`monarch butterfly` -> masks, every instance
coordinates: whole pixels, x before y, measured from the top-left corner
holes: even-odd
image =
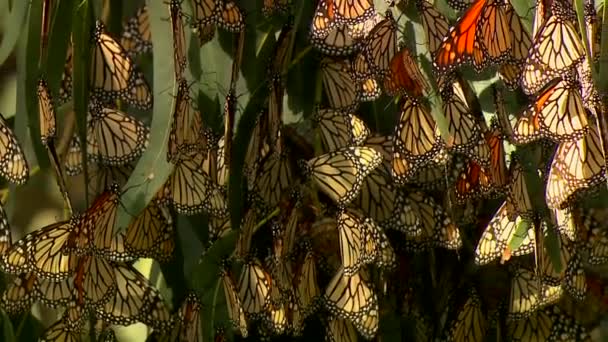
[[[331,151],[350,146],[361,146],[370,133],[370,131],[364,121],[354,114],[344,113],[339,111],[327,109],[318,110],[313,119],[318,126],[320,133],[321,139],[326,151]]]
[[[349,276],[344,273],[342,268],[340,268],[330,282],[325,292],[324,297],[325,306],[329,310],[331,314],[351,321],[357,330],[366,338],[371,339],[376,334],[378,327],[378,301],[376,293],[369,286],[359,272]],[[366,324],[370,320],[377,323],[370,325]]]
[[[458,227],[452,221],[445,211],[430,197],[418,191],[414,191],[405,195],[400,193],[394,207],[402,208],[403,212],[397,216],[398,220],[393,223],[393,227],[404,232],[406,237],[404,244],[405,249],[414,252],[418,252],[426,250],[433,247],[439,247],[454,250],[459,249],[462,245],[462,241]]]
[[[263,330],[259,333],[262,335],[266,335],[270,333],[277,335],[282,335],[291,324],[288,319],[288,315],[286,309],[286,304],[283,303],[276,307],[272,305],[269,308],[267,313],[263,320],[265,326],[261,327],[269,330],[268,332]]]
[[[499,75],[500,77],[508,88],[513,90],[519,86],[519,82],[524,65],[531,43],[531,39],[529,34],[523,27],[520,18],[515,11],[512,6],[507,6],[505,14],[509,24],[510,32],[512,43],[512,50],[510,55],[508,61],[501,65],[499,69]]]
[[[51,307],[67,306],[70,302],[74,300],[74,278],[66,278],[65,280],[59,281],[37,279],[35,288],[37,293],[37,297],[44,305]]]
[[[290,0],[264,0],[263,5],[262,12],[265,16],[269,17],[276,13],[284,13],[288,12],[290,4]]]
[[[85,314],[85,309],[81,306],[71,303],[63,314],[60,320],[59,320],[46,329],[40,337],[39,341],[44,342],[58,341],[73,342],[81,341],[81,331],[83,327]]]
[[[390,63],[389,71],[385,77],[383,82],[386,93],[390,96],[394,96],[404,94],[408,94],[415,97],[421,97],[430,87],[422,74],[416,61],[407,47],[403,46],[400,51],[395,54]]]
[[[476,0],[452,28],[437,50],[434,60],[435,67],[442,72],[446,72],[463,63],[471,62],[476,70],[480,71],[490,64],[501,62],[507,58],[512,46],[511,38],[506,11],[507,3],[496,0]]]
[[[541,137],[548,138],[558,142],[578,140],[587,134],[589,124],[580,93],[579,86],[571,80],[558,80],[543,90],[536,99],[534,103],[527,108],[515,125],[513,137],[516,143],[524,144],[536,140]]]
[[[39,117],[41,140],[43,145],[46,146],[56,138],[56,132],[55,109],[46,81],[41,78],[38,83],[38,99]]]
[[[564,289],[575,299],[580,302],[584,301],[586,296],[587,290],[587,282],[585,273],[581,259],[580,254],[576,253],[573,256],[567,266],[564,277],[563,284]]]
[[[254,259],[248,261],[243,267],[239,281],[239,297],[240,297],[244,312],[254,317],[261,315],[267,308],[270,303],[270,299],[272,280],[269,273],[266,271],[258,260],[254,258]]]
[[[283,101],[285,90],[280,77],[278,76],[274,76],[270,83],[270,89],[268,115],[267,123],[270,131],[267,138],[271,150],[278,152],[282,151],[283,140],[280,131],[283,126],[282,116],[283,112]]]
[[[363,263],[373,263],[380,268],[387,269],[393,269],[396,265],[396,256],[388,238],[383,229],[372,220],[370,219],[364,221],[363,244]]]
[[[248,337],[247,323],[241,301],[235,287],[233,280],[223,268],[220,274],[220,276],[226,300],[229,319],[234,328],[238,331],[243,338]]]
[[[543,282],[554,286],[561,285],[565,277],[566,270],[575,252],[573,243],[566,239],[560,234],[555,234],[558,248],[560,255],[558,264],[550,255],[547,246],[542,246],[541,252],[538,257],[539,261],[539,273]],[[542,227],[545,238],[553,231],[549,232],[546,224],[543,220]]]
[[[453,321],[449,323],[449,328],[447,332],[446,341],[483,341],[486,335],[488,328],[488,323],[486,319],[486,316],[483,310],[481,300],[476,291],[472,287],[469,297],[464,304]]]
[[[347,61],[333,60],[329,58],[324,58],[321,62],[322,80],[325,91],[330,107],[337,110],[350,111],[354,111],[358,105],[361,96],[359,84],[354,79],[350,65]]]
[[[205,0],[194,0],[194,20],[192,24],[197,30],[199,37],[199,43],[202,45],[213,37],[216,22],[221,27],[231,32],[240,32],[244,26],[244,18],[242,13],[238,6],[233,1]]]
[[[74,268],[74,274],[72,278],[73,284],[72,286],[74,299],[78,305],[89,307],[94,307],[106,304],[116,293],[116,281],[113,274],[113,266],[104,258],[93,255],[85,255],[78,259]]]
[[[19,313],[29,308],[34,302],[39,301],[50,307],[66,306],[72,298],[73,280],[69,278],[58,282],[49,280],[43,280],[38,278],[35,273],[22,273],[13,279],[12,283],[10,283],[2,295],[1,304],[4,309],[11,314]]]
[[[524,341],[540,341],[561,340],[589,341],[589,336],[585,328],[577,322],[571,317],[567,316],[558,309],[557,305],[553,305],[541,310],[534,312],[530,317],[520,320],[510,320],[507,326],[507,336],[509,336],[511,341],[523,342]]]
[[[67,252],[72,242],[72,235],[76,228],[80,226],[82,218],[78,215],[74,215],[70,220],[56,223],[46,226],[28,234],[20,240],[15,243],[11,248],[2,255],[2,266],[5,271],[11,273],[21,273],[33,271],[42,279],[50,279],[58,281],[62,280],[74,273],[74,263],[76,259],[72,254]]]
[[[169,5],[171,16],[171,20],[173,39],[175,78],[177,80],[181,79],[187,67],[186,46],[186,39],[185,37],[181,7],[181,3],[177,0],[172,0]]]
[[[490,148],[490,168],[484,168],[474,161],[469,159],[466,167],[457,180],[455,189],[457,201],[462,202],[469,198],[498,196],[508,192],[508,188],[509,182],[507,169],[505,163],[505,156],[503,140],[503,135],[497,121],[493,120],[491,126],[491,130],[485,133],[485,140]]]
[[[390,9],[388,9],[384,19],[374,26],[365,39],[361,53],[363,54],[373,74],[379,76],[383,76],[387,74],[391,67],[391,61],[397,53],[397,24]]]
[[[523,319],[528,317],[534,312],[543,307],[557,302],[561,297],[563,292],[560,286],[552,286],[547,284],[543,284],[533,271],[523,267],[518,267],[514,272],[511,281],[511,285],[508,316],[513,319]]]
[[[401,112],[399,123],[396,128],[393,143],[392,175],[399,184],[402,184],[412,180],[417,172],[431,162],[442,163],[446,157],[445,146],[435,122],[430,113],[429,108],[418,100],[409,97],[405,97],[400,104]]]
[[[256,205],[258,205],[262,211],[275,207],[280,201],[283,195],[292,187],[293,179],[290,163],[286,150],[282,153],[273,153],[266,158],[261,164],[257,175],[250,181],[252,191],[257,197]]]
[[[361,88],[361,102],[369,102],[374,101],[379,98],[382,93],[381,89],[377,81],[372,78],[363,81]]]
[[[159,291],[150,284],[148,280],[141,273],[131,266],[116,264],[110,269],[111,273],[110,277],[114,278],[116,285],[116,289],[114,295],[106,302],[96,309],[96,314],[109,324],[129,325],[139,321],[149,326],[162,331],[170,326],[173,322],[169,311]]]
[[[367,216],[371,218],[381,226],[385,225],[386,221],[393,217],[395,208],[394,204],[396,196],[396,190],[390,180],[390,172],[387,167],[383,164],[368,175],[363,182],[360,194],[354,199],[353,204],[358,208]],[[376,137],[368,138],[366,143],[368,147],[374,148],[369,141],[373,142]]]
[[[337,26],[331,26],[331,28],[326,28],[317,30],[317,29],[313,21],[313,26],[310,40],[313,47],[315,48],[325,55],[334,56],[347,56],[359,50],[363,42],[361,38],[356,38],[352,36],[352,29],[349,25]]]
[[[12,315],[26,310],[38,299],[36,290],[37,284],[37,279],[35,273],[22,273],[13,279],[13,280],[5,289],[0,300],[0,304],[5,311]]]
[[[133,260],[135,256],[126,251],[124,243],[124,233],[114,234],[116,222],[116,214],[119,203],[120,192],[117,184],[113,184],[97,197],[89,209],[85,212],[82,231],[76,234],[82,233],[86,235],[77,240],[76,244],[76,248],[80,250],[92,250],[98,255],[113,261],[128,261]]]
[[[501,257],[501,263],[507,260],[512,256],[517,256],[529,254],[534,252],[536,245],[536,236],[533,228],[518,215],[515,217],[510,217],[507,202],[503,202],[490,221],[481,236],[475,251],[475,263],[478,265],[485,265]],[[522,240],[516,248],[512,248],[512,242],[516,239]]]
[[[207,147],[207,141],[208,135],[204,134],[201,116],[199,111],[194,110],[191,97],[189,95],[189,88],[185,79],[180,79],[175,104],[173,115],[173,119],[169,138],[167,154],[167,162],[175,161],[179,153],[186,153],[199,150],[206,151]]]
[[[600,224],[593,212],[589,212],[585,217],[584,224],[585,227],[589,227],[590,235],[587,244],[589,251],[589,255],[587,262],[591,265],[600,265],[608,262],[608,237],[603,229],[600,228]]]
[[[133,60],[139,55],[151,52],[152,50],[152,43],[150,26],[149,15],[147,5],[140,7],[134,16],[132,17],[125,23],[123,32],[121,37],[120,44],[125,50],[128,56]]]
[[[433,57],[443,41],[443,38],[447,36],[449,31],[449,23],[443,14],[437,10],[435,6],[429,0],[415,0],[416,7],[421,16],[422,25],[427,36],[429,48],[429,51]]]
[[[522,89],[528,94],[533,94],[537,92],[550,80],[561,75],[570,70],[570,68],[580,62],[584,56],[583,45],[572,20],[573,16],[571,15],[572,9],[568,9],[567,6],[572,6],[558,1],[553,1],[551,7],[551,14],[548,19],[544,20],[534,36],[532,45],[528,54],[522,78]],[[540,18],[535,18],[535,24]]]
[[[82,153],[80,138],[75,134],[70,141],[67,152],[66,153],[64,165],[67,175],[71,176],[75,176],[83,172]]]
[[[316,260],[313,252],[309,250],[304,258],[304,260],[296,274],[295,283],[296,298],[300,313],[300,319],[302,322],[316,311],[319,306],[320,292],[317,281]]]
[[[224,3],[224,6],[218,17],[218,22],[219,26],[230,32],[236,33],[240,32],[244,27],[244,17],[239,8],[234,1],[228,1]]]
[[[311,159],[305,163],[301,164],[306,175],[312,178],[317,186],[339,206],[345,206],[351,202],[359,193],[363,182],[369,173],[379,166],[382,161],[382,154],[369,147],[346,147]]]
[[[152,95],[149,87],[142,73],[138,71],[122,46],[105,32],[105,26],[97,20],[94,33],[95,48],[92,57],[90,77],[93,96],[103,103],[108,103],[118,98],[123,99],[132,105],[143,110],[149,110],[152,105]]]
[[[351,322],[345,319],[339,318],[331,318],[327,324],[326,341],[331,342],[354,342],[358,340],[356,332]]]
[[[572,212],[568,207],[564,209],[553,209],[551,212],[557,231],[561,234],[565,236],[572,241],[575,241],[577,237],[577,226],[574,220],[574,216]]]
[[[472,159],[481,166],[485,167],[489,167],[489,162],[490,152],[489,147],[482,135],[485,122],[480,124],[465,101],[464,97],[459,95],[458,91],[463,92],[457,83],[446,86],[441,93],[443,101],[443,111],[447,120],[449,137],[447,143],[447,147],[455,152],[461,153]]]
[[[12,183],[19,184],[23,184],[29,179],[29,168],[22,149],[18,141],[9,127],[3,116],[0,113],[0,175]]]
[[[67,102],[71,99],[72,95],[72,75],[73,63],[72,59],[73,49],[71,38],[70,35],[70,41],[67,49],[65,62],[64,69],[62,76],[61,84],[59,90],[59,96],[57,100],[57,105],[61,105]]]
[[[210,24],[208,25],[201,25],[196,28],[195,31],[199,40],[199,46],[202,46],[210,41],[214,38],[216,29],[215,24]]]
[[[516,159],[512,159],[510,169],[510,186],[507,195],[507,209],[511,219],[518,215],[525,218],[532,218],[534,211],[534,209],[528,194],[528,189],[525,177],[525,172],[520,162]]]
[[[367,223],[361,215],[351,210],[342,210],[337,217],[337,225],[339,236],[340,253],[342,262],[344,275],[351,276],[360,270],[359,269],[367,260],[365,253],[365,241],[369,238],[364,235],[369,233],[366,227]]]
[[[125,249],[129,254],[141,257],[149,257],[154,258],[161,262],[169,260],[172,256],[175,245],[175,234],[171,217],[167,215],[166,210],[158,200],[154,199],[130,224],[127,228],[124,239]]]
[[[115,166],[123,165],[132,161],[139,157],[147,147],[149,138],[149,129],[140,121],[130,117],[119,110],[106,108],[94,108],[92,111],[88,126],[87,154],[92,158],[106,165]]]
[[[320,0],[317,7],[313,24],[320,27],[329,26],[336,24],[358,24],[368,19],[373,16],[375,12],[372,0]]]
[[[12,244],[12,239],[11,232],[6,213],[2,205],[0,205],[0,258],[11,248]]]
[[[88,190],[89,191],[88,195],[92,203],[96,198],[113,184],[117,184],[120,188],[125,185],[134,168],[132,164],[127,164],[119,167],[96,166],[89,169]]]
[[[200,168],[204,161],[204,156],[200,153],[189,153],[186,155],[180,156],[176,162],[174,170],[165,184],[164,193],[171,201],[177,212],[188,215],[191,215],[205,211],[212,215],[221,217],[225,215],[227,211],[225,196],[222,189],[216,184],[214,184],[209,175]]]
[[[594,124],[589,125],[589,133],[578,141],[573,141],[563,142],[558,146],[552,161],[546,188],[546,200],[550,208],[554,208],[563,209],[580,194],[584,193],[588,189],[605,181],[605,171],[606,167],[602,152],[600,145],[600,138],[597,130]]]

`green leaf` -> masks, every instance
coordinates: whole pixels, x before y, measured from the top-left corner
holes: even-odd
[[[73,93],[72,95],[78,130],[78,134],[84,147],[86,146],[87,136],[87,121],[89,94],[90,51],[91,50],[92,16],[91,6],[89,0],[85,0],[75,5],[73,16],[74,29],[73,34]],[[86,155],[86,147],[82,149],[82,157],[85,179],[88,179],[88,159]],[[88,198],[88,187],[85,187],[85,198]]]
[[[27,33],[27,39],[25,73],[25,96],[26,100],[25,105],[28,117],[28,124],[31,141],[35,151],[38,163],[42,169],[49,166],[48,156],[40,140],[40,128],[38,110],[37,83],[39,75],[38,65],[39,65],[41,38],[42,4],[42,0],[37,0],[32,2],[29,18],[29,27]]]
[[[224,297],[223,291],[219,289],[220,285],[219,280],[220,265],[223,259],[227,257],[234,250],[238,236],[237,231],[231,231],[213,244],[203,255],[198,265],[194,267],[192,283],[192,287],[196,290],[200,297],[203,305],[204,313],[200,316],[207,317],[203,322],[203,328],[205,332],[204,336],[212,336],[214,330],[210,329],[213,325],[215,318],[219,312],[217,309],[221,308],[221,297]]]
[[[57,66],[63,66],[65,62],[66,54],[72,29],[72,16],[64,14],[72,12],[74,0],[60,0],[54,11],[49,31],[47,55],[46,60],[43,60],[42,69],[54,98],[57,98],[59,91],[61,76],[65,68]]]
[[[166,51],[173,51],[172,31],[170,21],[166,20],[169,14],[167,5],[164,0],[151,0],[148,6],[151,31],[154,38],[153,51],[153,86],[154,94],[153,115],[151,125],[149,146],[140,159],[128,181],[122,189],[130,189],[121,198],[122,206],[120,206],[117,215],[117,226],[121,229],[127,227],[132,217],[136,216],[143,210],[165,182],[173,170],[173,165],[166,160],[167,147],[172,119],[174,95],[176,91],[174,76],[174,67],[173,54]],[[173,91],[167,91],[168,85],[173,85]]]
[[[528,230],[530,229],[530,222],[526,220],[521,220],[521,221],[517,227],[515,232],[513,236],[509,242],[509,248],[512,252],[521,246],[528,234]]]
[[[0,65],[2,65],[11,54],[23,30],[28,7],[30,3],[29,1],[15,1],[8,17],[8,19],[2,29],[3,34],[3,38],[0,44]]]
[[[9,317],[4,310],[0,310],[2,314],[3,326],[3,336],[4,336],[3,340],[9,342],[16,341],[16,339],[13,327],[11,321]]]
[[[562,265],[561,260],[561,247],[558,240],[556,229],[550,221],[546,221],[547,225],[548,225],[546,234],[544,237],[544,246],[547,251],[550,260],[552,264],[555,271],[559,273],[563,270],[566,265]]]

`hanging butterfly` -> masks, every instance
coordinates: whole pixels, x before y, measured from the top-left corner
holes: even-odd
[[[563,142],[559,144],[553,158],[550,169],[546,189],[546,197],[547,203],[550,208],[555,208],[562,209],[582,194],[587,192],[588,190],[605,181],[605,173],[606,167],[605,162],[600,144],[600,136],[593,122],[589,127],[589,133],[579,140]]]
[[[447,143],[447,148],[455,152],[463,154],[473,160],[479,165],[485,168],[489,167],[490,152],[488,144],[482,135],[486,133],[485,121],[481,123],[473,114],[467,103],[462,89],[456,81],[452,84],[448,84],[441,92],[441,96],[443,101],[443,109],[448,125],[448,131],[449,135]]]
[[[0,175],[12,183],[19,184],[23,184],[29,179],[29,169],[26,158],[20,145],[14,134],[3,117],[0,113]]]
[[[190,97],[188,84],[185,79],[180,79],[173,114],[173,119],[168,144],[167,157],[167,161],[172,162],[178,159],[180,153],[185,154],[197,151],[205,152],[208,147],[208,140],[210,140],[210,136],[204,132],[200,111],[194,109],[191,96]]]
[[[438,164],[444,163],[447,157],[445,149],[445,144],[442,139],[438,128],[430,112],[429,108],[418,100],[408,97],[403,97],[400,104],[401,112],[399,123],[396,128],[393,143],[392,174],[398,184],[403,184],[413,180],[417,172],[431,163]]]
[[[486,336],[489,325],[487,321],[487,318],[482,306],[481,299],[474,288],[469,289],[469,297],[463,305],[458,311],[456,317],[449,324],[446,332],[445,341],[482,341]]]
[[[429,196],[418,191],[407,193],[407,195],[401,193],[396,200],[395,207],[402,208],[402,213],[396,216],[396,220],[387,225],[388,228],[399,230],[406,234],[403,242],[403,246],[407,251],[420,252],[435,247],[457,250],[462,246],[462,241],[458,227],[452,221],[442,207]]]
[[[581,96],[578,84],[571,79],[558,79],[553,82],[542,91],[533,103],[524,112],[518,120],[514,128],[513,134],[513,138],[516,143],[525,144],[536,140],[540,138],[547,138],[557,142],[572,141],[578,140],[587,134],[589,125],[586,113]]]
[[[270,298],[272,282],[271,276],[263,267],[258,259],[251,259],[243,267],[239,281],[239,297],[243,307],[243,311],[248,315],[255,317],[262,315],[270,303]]]
[[[359,84],[353,77],[350,64],[346,61],[335,60],[328,58],[324,58],[321,62],[321,66],[323,87],[328,100],[329,106],[334,109],[348,112],[355,110],[359,103],[361,96],[361,89]]]
[[[464,63],[471,63],[477,72],[490,65],[502,62],[507,59],[512,48],[512,42],[509,24],[506,14],[506,3],[499,0],[476,0],[466,11],[450,31],[437,50],[434,59],[434,65],[440,72],[444,73]]]
[[[184,73],[187,67],[186,45],[186,41],[183,22],[183,14],[181,10],[181,2],[178,0],[173,0],[169,3],[169,7],[171,15],[171,21],[173,41],[175,75],[175,79],[179,80],[184,77]]]
[[[520,320],[512,320],[508,322],[507,329],[507,335],[511,341],[543,341],[560,340],[585,341],[589,341],[589,335],[583,326],[571,317],[561,312],[556,305],[553,305],[533,313],[530,317]]]
[[[522,88],[526,94],[535,94],[549,81],[564,74],[581,61],[585,54],[581,40],[574,23],[575,17],[571,5],[558,0],[551,3],[550,14],[546,20],[541,20],[538,10],[535,19],[535,25],[539,25],[537,31],[533,30],[533,43],[526,58],[524,70],[522,77]]]
[[[116,109],[102,108],[90,102],[92,107],[90,110],[90,115],[87,125],[87,154],[91,160],[99,162],[101,164],[111,166],[121,166],[133,161],[139,157],[147,147],[149,139],[149,129],[140,121]]]
[[[105,104],[111,103],[115,100],[120,98],[139,109],[148,110],[152,108],[152,95],[149,87],[142,73],[138,71],[122,46],[106,33],[105,26],[99,21],[97,21],[95,27],[93,38],[95,42],[95,47],[92,56],[90,75],[91,89],[94,98]]]
[[[536,247],[536,237],[534,229],[529,221],[525,221],[518,215],[510,217],[507,202],[503,202],[490,221],[481,236],[475,251],[475,263],[479,265],[485,265],[501,257],[501,264],[513,256],[527,255],[534,252]]]
[[[355,327],[365,338],[370,339],[374,337],[378,329],[378,300],[375,292],[360,273],[356,273],[349,277],[343,273],[343,269],[339,269],[332,279],[327,287],[323,298],[326,307],[332,315],[349,320]]]
[[[133,60],[139,55],[152,52],[152,44],[151,33],[148,9],[147,4],[138,9],[134,16],[132,17],[125,23],[120,42],[120,44],[125,50],[128,56]]]
[[[369,67],[371,74],[378,77],[383,77],[391,72],[391,62],[396,54],[398,49],[397,40],[397,25],[390,9],[388,9],[383,20],[376,24],[366,37],[360,54],[362,55]],[[360,74],[360,69],[355,64],[354,70]]]
[[[370,147],[346,147],[317,157],[300,164],[307,176],[312,178],[315,182],[316,186],[333,200],[339,206],[345,206],[351,202],[359,193],[363,182],[370,172],[379,166],[382,161],[382,155]]]
[[[132,221],[127,228],[124,237],[124,242],[127,253],[144,258],[148,257],[153,258],[160,262],[168,261],[172,257],[175,246],[175,234],[172,219],[168,212],[168,209],[161,204],[158,199],[153,199],[151,203],[135,218]]]
[[[321,139],[326,152],[332,151],[350,146],[361,146],[370,133],[370,131],[364,121],[354,114],[345,113],[329,109],[317,110],[313,120],[318,126]]]
[[[389,71],[385,77],[383,83],[386,93],[390,96],[395,96],[405,94],[415,97],[420,97],[431,88],[422,74],[416,61],[409,50],[404,46],[402,46],[400,51],[396,53],[390,62]]]
[[[508,21],[512,43],[512,49],[508,60],[499,66],[498,74],[508,88],[513,90],[519,87],[520,79],[531,44],[531,39],[529,34],[524,28],[522,24],[521,19],[515,11],[513,7],[507,3],[505,15]]]
[[[445,37],[447,37],[449,30],[449,23],[443,14],[428,0],[416,0],[415,3],[417,9],[421,17],[422,24],[428,40],[429,51],[434,58],[436,53]]]
[[[527,318],[536,311],[548,305],[555,303],[562,297],[563,291],[561,286],[553,286],[548,284],[544,284],[533,271],[523,267],[517,267],[513,273],[511,280],[511,287],[509,305],[508,317],[515,320]]]

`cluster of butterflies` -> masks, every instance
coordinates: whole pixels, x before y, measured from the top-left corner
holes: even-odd
[[[65,309],[60,319],[45,331],[40,339],[78,341],[87,330],[98,332],[102,340],[114,340],[112,326],[141,322],[153,329],[158,339],[195,341],[203,336],[201,298],[214,289],[193,289],[173,315],[159,291],[132,265],[139,257],[169,262],[175,249],[174,215],[206,214],[211,245],[238,230],[237,246],[225,252],[218,266],[217,285],[226,304],[227,325],[216,324],[216,339],[236,334],[242,337],[306,336],[321,325],[328,341],[353,341],[380,336],[380,321],[396,317],[407,324],[411,340],[482,341],[491,336],[505,336],[512,341],[590,340],[587,327],[560,304],[567,298],[582,302],[590,297],[588,269],[608,263],[608,236],[602,223],[602,210],[580,204],[607,181],[597,116],[602,112],[592,78],[593,62],[598,58],[597,19],[593,2],[585,2],[586,33],[579,32],[573,4],[569,0],[538,1],[531,34],[508,0],[453,0],[448,3],[463,14],[453,25],[429,0],[415,0],[416,13],[426,36],[433,78],[420,68],[419,58],[399,38],[399,27],[392,13],[406,4],[389,2],[385,14],[378,14],[372,0],[319,0],[310,21],[302,17],[310,31],[306,40],[319,54],[321,90],[312,117],[313,131],[308,135],[282,121],[284,99],[299,25],[289,16],[295,6],[290,0],[263,0],[263,15],[289,17],[279,33],[266,74],[266,98],[252,128],[243,166],[246,196],[239,228],[231,225],[227,195],[237,97],[235,93],[243,54],[246,15],[236,2],[215,0],[171,1],[167,5],[173,36],[176,93],[166,157],[174,170],[148,206],[120,233],[116,221],[121,192],[138,158],[144,153],[151,135],[144,122],[124,112],[124,105],[146,111],[152,108],[152,91],[133,60],[153,50],[147,6],[126,23],[121,39],[114,39],[98,21],[92,35],[89,108],[84,152],[78,135],[74,135],[64,156],[56,150],[55,107],[70,102],[72,94],[72,54],[70,46],[57,102],[42,79],[38,84],[40,133],[69,212],[69,219],[40,228],[13,242],[6,216],[0,211],[0,269],[14,277],[0,299],[1,307],[12,314],[28,310],[34,302]],[[225,98],[223,135],[212,131],[190,93],[186,33],[189,25],[203,46],[213,38],[217,27],[239,35],[228,92]],[[0,119],[0,174],[10,182],[24,184],[30,172],[23,152],[7,123]],[[459,71],[467,63],[477,72],[494,70],[502,81],[492,87],[496,113],[488,124],[473,90]],[[379,100],[383,93],[396,99],[396,111],[389,135],[373,129],[357,114],[363,102]],[[92,205],[82,213],[73,212],[64,175],[82,174],[86,164]],[[531,96],[531,102],[519,113],[506,113],[504,87]],[[481,219],[482,212],[496,212],[491,218]],[[440,105],[436,111],[429,102],[434,97]],[[509,156],[506,149],[518,146]]]

